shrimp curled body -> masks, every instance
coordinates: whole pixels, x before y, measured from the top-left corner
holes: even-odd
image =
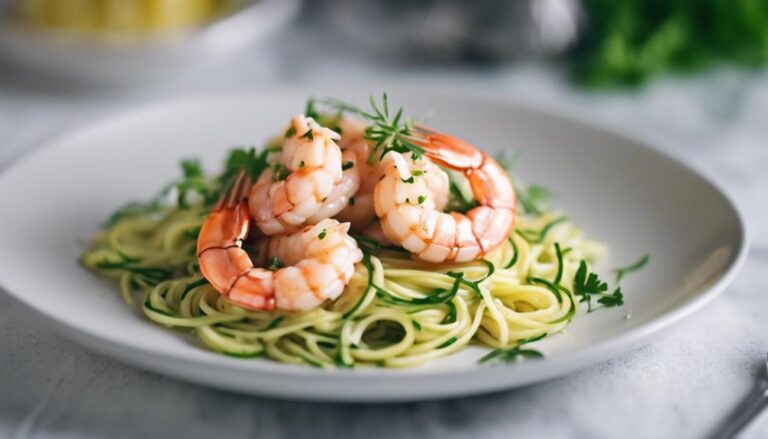
[[[347,200],[358,188],[357,170],[345,173],[342,164],[343,157],[341,150],[335,142],[340,136],[332,130],[320,126],[312,119],[299,114],[291,122],[292,133],[284,140],[279,164],[287,175],[280,175],[279,171],[272,169],[265,170],[251,189],[249,197],[249,208],[257,226],[265,235],[274,235],[292,232],[307,223],[313,223],[333,215],[346,206]],[[346,160],[353,159],[350,153]]]
[[[307,311],[338,297],[352,277],[354,265],[362,259],[362,253],[355,242],[347,233],[349,226],[332,219],[325,219],[290,234],[271,238],[267,247],[288,266],[274,270],[256,267],[242,246],[243,242],[248,236],[251,220],[249,215],[247,193],[250,185],[249,178],[243,173],[204,222],[198,240],[197,252],[201,272],[215,289],[237,305],[254,310]]]
[[[365,138],[365,124],[346,117],[340,122],[343,129],[339,143],[345,154],[353,153],[356,159],[360,177],[359,189],[354,195],[352,202],[337,214],[336,218],[343,222],[350,222],[352,231],[381,241],[383,237],[379,236],[380,227],[377,220],[374,203],[374,190],[376,185],[383,176],[383,168],[378,152],[374,150],[375,145]],[[449,181],[448,174],[442,169],[431,161],[427,160],[422,163],[418,171],[431,194],[437,210],[441,210],[447,205],[449,198]],[[385,238],[382,243],[390,243]]]
[[[374,196],[376,213],[380,220],[383,233],[391,240],[413,253],[421,260],[434,263],[449,261],[464,262],[478,259],[503,243],[512,231],[515,218],[515,194],[510,178],[494,159],[470,145],[454,137],[439,133],[422,126],[415,126],[414,142],[425,150],[425,156],[415,160],[410,154],[403,154],[393,151],[388,152],[382,162],[384,177],[375,185]],[[464,214],[456,212],[444,213],[437,207],[432,193],[421,176],[427,159],[437,164],[463,173],[468,181],[478,205]]]

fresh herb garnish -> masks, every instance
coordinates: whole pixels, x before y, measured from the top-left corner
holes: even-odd
[[[550,204],[554,196],[550,190],[540,185],[532,184],[534,185],[529,185],[522,189],[516,184],[515,187],[518,203],[523,213],[539,216],[551,209]]]
[[[510,260],[505,266],[504,268],[507,269],[512,268],[516,263],[519,257],[519,252],[516,244],[514,241],[513,237],[509,237],[508,240],[511,245],[513,249],[514,253],[513,257]]]
[[[296,134],[296,130],[294,126],[292,124],[286,131],[284,135],[284,138],[287,139],[294,136]]]
[[[442,304],[450,301],[457,294],[461,283],[462,273],[456,279],[451,289],[447,290],[443,288],[436,288],[432,294],[422,298],[404,299],[393,295],[384,289],[374,283],[372,286],[376,291],[376,296],[384,302],[396,305],[407,306],[418,306]]]
[[[417,200],[418,202],[418,204],[423,204],[425,202],[427,197],[423,195],[419,195]]]
[[[449,202],[446,210],[462,213],[466,213],[478,206],[477,201],[469,195],[465,193],[460,182],[452,171],[446,171],[449,181]]]
[[[245,149],[235,149],[231,150],[225,164],[225,170],[220,179],[223,185],[232,180],[240,171],[245,170],[249,175],[253,181],[259,178],[262,172],[269,167],[268,160],[268,156],[272,153],[279,152],[282,148],[278,146],[270,146],[257,153],[255,148]]]
[[[457,310],[455,304],[451,301],[445,303],[448,308],[448,312],[444,318],[441,322],[441,324],[451,324],[457,322]]]
[[[561,286],[551,282],[545,279],[537,277],[530,276],[526,279],[528,283],[536,283],[544,285],[544,287],[551,291],[555,296],[558,302],[558,303],[562,303],[562,295],[563,293],[567,294],[571,293],[568,290]]]
[[[623,295],[620,287],[617,287],[612,294],[603,296],[598,299],[598,303],[606,307],[616,307],[624,305],[623,299]]]
[[[514,187],[519,208],[521,213],[539,216],[551,209],[550,203],[554,198],[553,193],[547,188],[538,184],[524,185],[516,181]],[[518,151],[509,159],[500,154],[495,158],[502,168],[510,174],[512,169],[517,163],[522,154]]]
[[[545,239],[547,235],[551,230],[555,226],[568,220],[567,216],[562,216],[553,220],[546,224],[538,231],[535,230],[521,229],[516,230],[517,233],[527,241],[531,243],[536,244],[542,243]]]
[[[379,253],[383,247],[383,244],[376,240],[375,239],[360,235],[354,235],[352,236],[357,242],[362,251],[366,253],[375,255]]]
[[[482,292],[479,285],[481,283],[490,277],[495,271],[495,267],[493,263],[487,260],[483,259],[482,262],[487,266],[488,270],[484,276],[479,279],[475,280],[470,280],[463,277],[464,272],[454,272],[450,271],[445,273],[447,275],[456,279],[456,282],[464,285],[468,287],[476,294],[478,298],[482,298]]]
[[[263,332],[271,330],[277,328],[281,322],[285,319],[285,316],[281,315],[279,315],[270,322],[267,326],[260,330]]]
[[[563,253],[558,242],[554,244],[558,266],[557,271],[555,278],[553,282],[555,285],[559,285],[561,281],[564,269],[563,264]]]
[[[318,238],[319,240],[323,240],[327,235],[327,233],[326,229],[324,229],[319,233]]]
[[[507,157],[505,153],[500,153],[495,156],[495,159],[500,166],[508,173],[511,173],[513,169],[517,166],[517,162],[519,161],[522,156],[522,152],[518,150],[512,153],[511,157]]]
[[[284,267],[284,265],[282,261],[278,258],[276,256],[272,256],[269,261],[268,270],[272,271],[276,271]]]
[[[211,185],[204,175],[200,162],[196,160],[184,160],[180,163],[183,173],[183,177],[175,185],[178,193],[177,202],[180,208],[184,208],[188,207],[188,198],[190,193],[196,193],[203,198],[204,203],[209,204],[216,200],[218,195],[211,190]]]
[[[205,285],[209,283],[208,279],[202,278],[196,281],[192,282],[186,286],[182,293],[181,298],[184,299],[187,295],[190,292],[196,288]]]
[[[646,255],[645,255],[637,261],[625,267],[618,268],[613,271],[616,273],[616,284],[619,284],[625,275],[632,272],[642,269],[650,260],[650,255]]]
[[[106,222],[105,226],[110,227],[125,219],[147,214],[157,213],[163,211],[163,204],[160,199],[160,197],[158,197],[147,203],[131,202],[126,204],[112,214]]]
[[[304,113],[305,117],[314,119],[316,121],[320,120],[320,115],[316,109],[316,100],[313,98],[309,98],[306,103]]]
[[[544,333],[537,336],[525,339],[519,340],[515,346],[507,349],[503,348],[495,349],[479,359],[478,363],[486,363],[492,360],[502,361],[508,363],[524,358],[542,358],[545,356],[540,352],[533,349],[527,349],[523,348],[524,345],[538,341],[544,338],[549,334]]]
[[[415,181],[413,176],[408,177],[410,178],[404,179],[401,178],[402,183],[411,184]]]
[[[342,170],[345,171],[354,167],[354,162],[352,161],[348,161],[342,164]]]
[[[290,170],[284,165],[280,163],[276,163],[272,165],[272,167],[274,173],[273,177],[273,181],[282,181],[287,179],[290,174]]]
[[[309,128],[302,136],[299,137],[303,138],[307,138],[309,140],[314,140],[313,128]]]
[[[388,152],[393,151],[404,153],[411,153],[414,161],[419,159],[426,151],[413,142],[417,139],[411,131],[416,121],[409,117],[403,117],[403,109],[399,108],[393,116],[389,108],[388,95],[383,93],[381,105],[377,104],[372,95],[370,98],[371,112],[367,112],[339,100],[329,98],[320,101],[342,112],[346,111],[360,116],[370,123],[365,132],[365,138],[375,143],[368,160],[370,165],[376,162],[378,153],[378,160]]]
[[[600,280],[597,274],[593,272],[589,272],[586,262],[582,260],[574,278],[574,294],[580,297],[580,302],[586,302],[588,307],[588,312],[591,312],[598,308],[593,308],[592,303],[592,298],[597,298],[598,303],[606,307],[614,307],[623,305],[623,295],[619,287],[611,294],[607,293],[608,289],[607,283]]]
[[[370,294],[375,294],[373,277],[374,273],[373,265],[371,261],[370,253],[364,252],[363,259],[363,264],[367,271],[367,286],[365,291],[358,301],[350,310],[343,314],[342,318],[345,320],[355,316],[360,309],[363,303],[365,303],[368,299]],[[340,339],[340,346],[343,345],[341,338],[344,333],[344,329],[342,328]],[[340,349],[337,358],[342,359],[341,351]],[[344,361],[341,361],[342,364],[350,365]]]
[[[436,349],[443,349],[455,343],[458,339],[456,336],[450,338],[443,343],[436,347]]]
[[[141,261],[137,259],[118,253],[119,260],[116,261],[104,260],[96,264],[96,267],[105,270],[121,270],[133,273],[139,276],[150,285],[155,285],[172,277],[173,273],[165,268],[146,266],[140,266]]]

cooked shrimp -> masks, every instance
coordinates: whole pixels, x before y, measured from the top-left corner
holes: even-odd
[[[265,310],[306,311],[338,297],[352,277],[354,265],[362,259],[362,253],[355,242],[347,233],[349,226],[332,219],[326,219],[313,226],[306,226],[301,230],[285,236],[273,237],[267,246],[286,266],[273,271],[255,266],[242,246],[249,233],[250,223],[247,196],[250,179],[243,172],[205,221],[198,238],[198,260],[201,272],[214,288],[235,304],[253,310]]]
[[[346,151],[353,152],[357,158],[358,168],[361,178],[359,189],[349,201],[349,205],[335,216],[341,221],[351,223],[351,230],[368,235],[365,231],[378,229],[374,224],[377,219],[374,206],[374,188],[383,175],[383,169],[376,155],[372,156],[374,146],[364,138],[365,124],[355,119],[346,118],[341,120],[342,133],[339,145]],[[420,171],[428,188],[432,194],[436,209],[441,210],[447,205],[449,194],[449,181],[447,173],[429,161],[425,161]],[[368,159],[373,158],[373,163]]]
[[[339,140],[339,135],[331,130],[320,126],[312,119],[299,114],[291,120],[294,133],[284,140],[281,154],[278,155],[278,167],[284,167],[283,171],[270,168],[263,172],[258,180],[251,189],[249,197],[249,208],[258,228],[266,235],[273,235],[294,231],[306,223],[308,219],[316,215],[336,186],[342,183],[343,175],[341,150],[334,140]]]
[[[315,214],[308,218],[306,222],[310,224],[314,224],[324,219],[333,217],[348,206],[352,198],[359,190],[361,179],[360,166],[357,160],[357,156],[351,151],[342,151],[342,178],[340,182],[336,183],[330,193],[322,202],[320,207]]]
[[[383,161],[384,176],[375,188],[374,194],[376,214],[380,219],[383,231],[386,236],[423,260],[435,263],[450,261],[462,262],[477,259],[500,245],[511,233],[515,218],[515,196],[511,180],[494,159],[459,139],[421,127],[415,127],[416,143],[424,148],[426,157],[438,164],[461,172],[466,176],[478,205],[465,214],[456,212],[444,213],[438,210],[433,196],[420,172],[424,168],[425,158],[413,160],[410,154],[403,154],[392,151],[388,152]]]
[[[369,163],[372,147],[361,135],[359,137],[354,134],[347,134],[342,125],[342,139],[340,143],[345,145],[345,151],[355,155],[357,171],[361,177],[358,191],[348,201],[348,205],[335,217],[344,222],[350,222],[353,231],[360,232],[376,220],[373,202],[373,190],[381,175],[379,162]],[[357,140],[348,141],[348,136],[355,136]]]

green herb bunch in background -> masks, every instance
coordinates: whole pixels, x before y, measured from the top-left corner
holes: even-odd
[[[578,82],[586,86],[601,87],[634,85],[641,84],[654,75],[666,72],[687,72],[700,70],[721,62],[731,63],[751,67],[763,66],[768,60],[768,0],[582,0],[588,23],[586,33],[574,52],[574,75]]]

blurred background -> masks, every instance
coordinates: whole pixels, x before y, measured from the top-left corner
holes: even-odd
[[[299,0],[1,0],[0,9],[2,28],[0,43],[5,62],[44,73],[84,80],[152,82],[170,74],[177,78],[209,65],[222,56],[257,57],[255,46],[268,45],[298,31],[306,49],[293,52],[365,51],[384,65],[419,66],[426,64],[498,66],[537,60],[555,63],[573,83],[590,88],[635,87],[664,74],[690,74],[726,64],[753,69],[764,65],[768,56],[768,3],[762,0],[475,0],[314,0],[302,5]],[[320,37],[328,41],[321,48],[310,42]]]
[[[448,88],[467,88],[482,93],[577,109],[640,132],[668,131],[664,136],[710,144],[712,123],[735,119],[761,89],[768,52],[768,0],[483,0],[281,0],[0,0],[0,108],[11,108],[12,119],[27,109],[51,116],[34,118],[33,128],[15,123],[5,147],[19,150],[50,133],[106,111],[174,95],[286,85],[359,84],[377,93],[395,84],[417,84]],[[644,123],[662,123],[653,129],[637,127],[640,114]],[[665,112],[672,111],[678,119],[671,125]]]
[[[629,431],[645,437],[703,437],[750,390],[755,362],[764,358],[767,328],[763,292],[768,290],[768,210],[760,200],[768,198],[768,73],[768,0],[306,0],[0,0],[0,171],[55,134],[143,103],[193,93],[237,92],[291,85],[313,90],[350,84],[377,93],[401,85],[463,91],[577,113],[609,126],[650,139],[720,182],[745,212],[753,246],[743,271],[724,297],[648,348],[564,379],[509,393],[465,400],[381,408],[307,405],[247,398],[191,386],[141,372],[91,354],[34,324],[35,316],[0,292],[0,328],[13,336],[0,337],[0,437],[29,437],[64,431],[72,437],[112,435],[122,427],[173,437],[179,423],[190,427],[186,437],[201,437],[207,432],[233,433],[227,426],[265,424],[278,429],[270,415],[286,420],[287,436],[304,431],[293,420],[295,413],[311,420],[323,433],[386,431],[444,437],[508,437],[507,431],[526,437],[545,432],[555,437],[616,437]],[[569,429],[531,411],[540,406],[568,421]],[[227,413],[226,422],[216,423],[204,415],[215,405]],[[127,404],[144,396],[152,394],[153,404]],[[99,413],[100,422],[78,408],[84,405]],[[70,364],[67,380],[53,366]],[[73,406],[67,398],[52,395],[68,395],[85,403]],[[610,414],[616,406],[624,407],[623,417]],[[767,425],[753,437],[768,437]]]

